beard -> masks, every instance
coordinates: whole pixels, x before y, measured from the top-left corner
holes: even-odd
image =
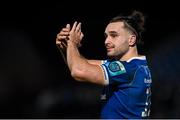
[[[123,56],[127,53],[129,49],[128,45],[124,44],[120,46],[122,47],[118,46],[118,47],[113,44],[107,44],[105,45],[106,47],[107,53],[107,57],[115,59],[119,59],[118,60],[122,58],[122,56]]]
[[[107,57],[111,59],[113,59],[120,60],[127,52],[127,50],[123,49],[125,50],[121,49],[122,50],[118,49],[118,50],[114,48],[110,49],[112,50],[107,50]]]

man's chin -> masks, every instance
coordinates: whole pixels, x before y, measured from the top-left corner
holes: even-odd
[[[107,53],[107,55],[109,58],[113,58],[115,56],[113,54],[109,53]]]

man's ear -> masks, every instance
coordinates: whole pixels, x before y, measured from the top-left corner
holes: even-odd
[[[133,34],[129,36],[129,46],[134,46],[136,43],[136,35]]]

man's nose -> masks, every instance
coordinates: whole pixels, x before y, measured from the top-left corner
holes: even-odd
[[[105,44],[109,43],[110,41],[109,37],[107,36],[105,40]]]

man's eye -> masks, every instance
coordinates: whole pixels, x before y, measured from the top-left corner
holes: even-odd
[[[111,37],[117,37],[119,35],[115,34],[110,34]]]

